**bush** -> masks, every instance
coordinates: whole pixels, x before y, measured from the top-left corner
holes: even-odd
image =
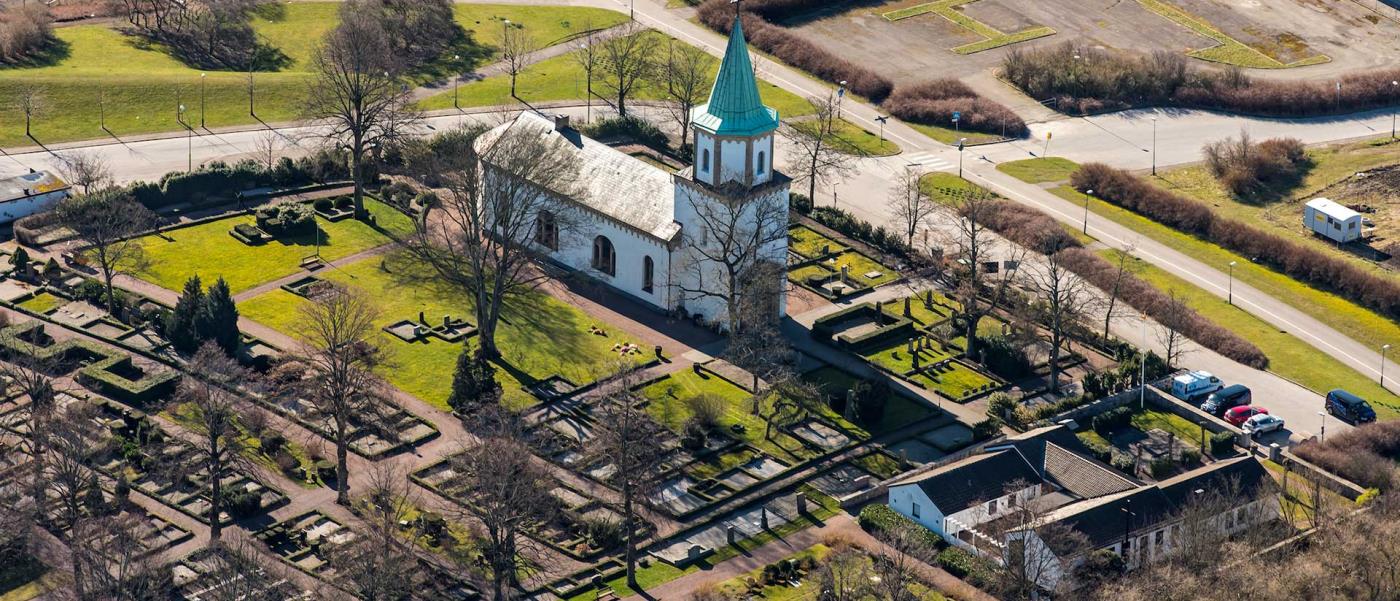
[[[275,455],[284,448],[287,441],[284,435],[278,432],[267,432],[259,437],[260,445],[262,452],[270,456]]]
[[[48,10],[43,4],[37,2],[33,4],[11,4],[7,7],[0,8],[0,63],[20,63],[39,55],[53,42],[53,20]]]
[[[1251,80],[1238,69],[1219,70],[1190,67],[1180,53],[1165,51],[1147,55],[1082,47],[1068,44],[1034,49],[1014,48],[1007,54],[1002,66],[1003,78],[1035,99],[1053,101],[1060,111],[1072,114],[1085,114],[1133,107],[1168,106],[1209,109],[1264,116],[1288,117],[1345,113],[1396,105],[1400,100],[1390,82],[1400,79],[1400,68],[1391,67],[1321,80]]]
[[[889,96],[893,86],[892,82],[872,70],[827,51],[782,27],[771,24],[768,19],[778,16],[827,6],[827,2],[820,0],[783,0],[779,2],[756,2],[752,0],[741,7],[745,10],[742,21],[747,40],[761,51],[771,54],[786,63],[833,84],[846,81],[847,89],[876,103],[880,102]],[[703,24],[723,34],[728,34],[734,22],[733,10],[728,0],[708,0],[699,7],[697,16]]]
[[[986,337],[979,336],[977,348],[984,352],[984,365],[993,373],[1009,381],[1015,381],[1030,374],[1032,370],[1031,362],[1027,355],[1025,346],[1017,344],[1005,336],[998,335]]]
[[[647,120],[635,116],[606,118],[595,122],[585,127],[583,132],[592,137],[598,139],[610,141],[626,141],[640,144],[661,151],[666,151],[669,145],[669,139],[659,128]]]
[[[883,102],[883,107],[898,118],[912,122],[949,128],[954,113],[960,113],[958,129],[1010,137],[1021,137],[1027,135],[1029,131],[1025,123],[1014,111],[1003,105],[980,97],[970,88],[957,79],[939,79],[899,87]]]
[[[870,245],[886,253],[908,260],[915,259],[915,251],[906,244],[904,238],[883,227],[873,225],[842,209],[826,206],[812,208],[809,215],[814,221],[852,238]]]
[[[241,519],[255,515],[261,510],[261,503],[260,496],[256,493],[246,491],[242,491],[230,494],[226,490],[225,497],[226,504],[225,509],[234,519]]]
[[[938,553],[936,561],[939,566],[957,578],[966,578],[977,570],[976,559],[972,554],[957,547],[949,546]]]
[[[1120,406],[1095,416],[1091,419],[1091,426],[1094,431],[1105,436],[1118,429],[1128,426],[1131,422],[1133,414],[1132,408],[1125,406]]]
[[[703,426],[707,428],[712,428],[720,425],[720,419],[724,414],[727,408],[727,403],[723,398],[710,394],[702,394],[686,399],[685,404],[692,414],[694,419]]]
[[[1223,457],[1233,453],[1236,434],[1231,431],[1220,431],[1212,434],[1209,439],[1209,446],[1210,454],[1215,457]]]
[[[334,201],[329,198],[319,198],[313,202],[313,207],[316,211],[325,212],[331,212],[334,208]]]
[[[295,457],[284,449],[280,448],[272,454],[273,459],[279,470],[285,475],[300,480],[302,476],[300,468],[301,464]]]
[[[1072,176],[1072,184],[1079,190],[1093,189],[1097,197],[1179,230],[1200,237],[1321,290],[1333,292],[1393,319],[1400,319],[1400,285],[1343,259],[1263,230],[1246,222],[1217,216],[1208,205],[1161,189],[1127,172],[1100,164],[1090,164],[1083,167]]]
[[[1267,191],[1270,187],[1295,183],[1302,177],[1304,171],[1311,163],[1302,142],[1294,138],[1274,138],[1255,144],[1243,130],[1238,138],[1228,138],[1208,144],[1204,147],[1206,163],[1212,173],[1226,188],[1238,197],[1251,197]]]
[[[1384,492],[1392,490],[1396,482],[1395,471],[1395,462],[1400,459],[1400,421],[1385,421],[1365,425],[1328,437],[1325,443],[1310,440],[1292,449],[1296,455],[1324,469],[1342,476],[1363,487],[1379,489]]]
[[[299,203],[287,203],[261,208],[255,212],[255,219],[258,227],[273,236],[291,236],[311,233],[315,225],[315,213],[312,207]]]
[[[973,437],[974,441],[981,441],[990,439],[1001,434],[1001,428],[998,420],[985,419],[977,422],[973,426]]]
[[[1111,452],[1110,466],[1124,473],[1131,475],[1135,473],[1136,462],[1132,456],[1123,453]]]

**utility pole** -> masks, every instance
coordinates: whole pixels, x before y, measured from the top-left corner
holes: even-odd
[[[1237,262],[1232,260],[1229,264],[1229,279],[1227,291],[1227,304],[1233,305],[1233,270]]]
[[[1089,202],[1094,192],[1091,188],[1085,192],[1084,205],[1083,234],[1087,235],[1087,221],[1089,214]]]
[[[459,99],[460,70],[459,68],[455,74],[454,72],[454,87],[453,92],[454,108],[460,110]],[[459,55],[454,54],[453,56],[454,66],[458,66],[456,64],[460,59]]]
[[[1384,388],[1384,375],[1386,355],[1391,345],[1389,344],[1384,344],[1381,348],[1381,355],[1380,372],[1379,383],[1382,388]]]
[[[1152,160],[1151,175],[1156,176],[1156,171],[1157,132],[1157,126],[1158,118],[1154,116],[1151,118],[1152,122]]]
[[[206,85],[207,73],[201,73],[200,86],[200,98],[201,128],[206,128]]]

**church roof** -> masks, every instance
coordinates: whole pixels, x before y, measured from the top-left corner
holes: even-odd
[[[499,126],[483,135],[482,142],[489,143],[511,128],[541,136],[550,144],[573,156],[582,177],[571,186],[567,197],[589,210],[601,214],[645,234],[665,242],[671,241],[681,230],[674,218],[674,186],[672,174],[583,135],[571,128],[557,129],[554,121],[539,114],[526,111],[508,123]]]
[[[692,120],[697,128],[716,135],[737,136],[750,136],[775,130],[779,124],[779,116],[776,110],[766,107],[761,99],[741,22],[737,15],[729,39],[727,48],[708,102],[693,109]]]

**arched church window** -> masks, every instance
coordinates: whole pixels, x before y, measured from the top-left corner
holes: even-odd
[[[704,149],[702,152],[702,162],[701,171],[708,172],[710,169],[710,153],[709,149]]]
[[[592,267],[596,270],[611,276],[616,275],[616,259],[614,246],[608,238],[600,235],[596,237],[593,244]]]
[[[558,250],[558,226],[556,218],[552,212],[546,210],[539,213],[536,223],[535,242],[540,245],[554,250]]]
[[[761,175],[765,173],[766,167],[766,157],[764,151],[760,151],[757,156],[757,173]]]
[[[649,293],[653,292],[654,282],[654,264],[653,259],[649,256],[645,256],[643,262],[643,280],[642,291]]]

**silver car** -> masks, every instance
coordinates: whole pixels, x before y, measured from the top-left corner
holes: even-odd
[[[1262,434],[1279,430],[1284,427],[1284,422],[1283,418],[1273,415],[1267,414],[1259,414],[1251,417],[1245,421],[1241,428],[1244,433],[1248,434],[1252,437],[1256,437]]]

